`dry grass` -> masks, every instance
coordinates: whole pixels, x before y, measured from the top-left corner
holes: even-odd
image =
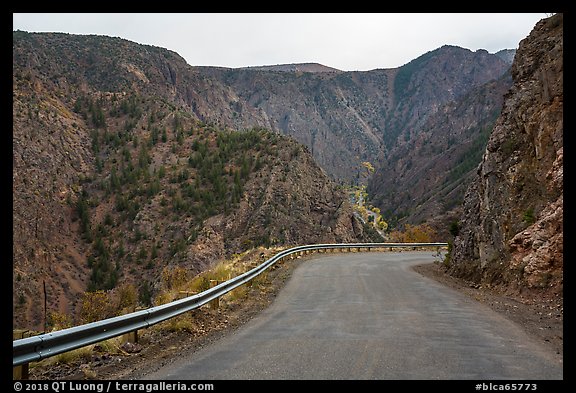
[[[231,279],[250,270],[264,261],[264,258],[268,258],[280,251],[282,249],[274,249],[258,248],[239,254],[235,254],[232,258],[220,261],[214,267],[199,274],[192,278],[183,280],[181,272],[176,271],[177,267],[172,271],[166,271],[163,275],[163,290],[154,298],[154,305],[160,305],[188,296],[202,292],[215,285]],[[262,287],[266,285],[268,277],[267,270],[251,281],[231,291],[221,298],[226,302],[234,302],[240,300],[245,297],[251,287]]]
[[[122,342],[122,337],[116,337],[101,342],[83,347],[44,359],[39,362],[34,362],[30,364],[30,368],[39,367],[44,367],[44,368],[60,364],[71,364],[80,361],[90,361],[94,352],[103,352],[111,354],[126,354],[121,348]]]

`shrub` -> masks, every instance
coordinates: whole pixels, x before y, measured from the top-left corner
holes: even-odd
[[[113,316],[113,306],[107,292],[98,289],[97,291],[84,293],[80,301],[80,323],[89,323]]]
[[[189,281],[188,270],[182,267],[177,266],[175,267],[168,267],[164,268],[161,274],[162,280],[162,286],[166,289],[171,289],[178,288],[182,286]]]
[[[73,323],[71,316],[65,313],[55,312],[57,311],[51,311],[48,315],[48,320],[47,322],[50,330],[54,331],[59,330],[65,329],[71,327]]]
[[[535,217],[533,208],[530,208],[526,210],[523,215],[523,221],[529,225],[533,224],[536,221],[536,217]]]
[[[403,232],[401,231],[395,231],[391,232],[390,236],[392,241],[402,243],[421,243],[432,242],[436,236],[436,232],[429,225],[425,224],[416,225],[406,224]]]
[[[116,294],[117,302],[117,307],[119,310],[132,309],[136,306],[138,299],[138,295],[137,290],[133,284],[129,283],[125,283],[118,287]]]

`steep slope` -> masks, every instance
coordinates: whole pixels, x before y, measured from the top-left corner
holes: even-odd
[[[504,102],[502,112],[495,125],[476,176],[466,194],[460,232],[455,240],[449,270],[452,274],[487,284],[501,284],[518,292],[532,289],[540,294],[562,295],[563,285],[563,14],[557,14],[538,23],[527,38],[521,41],[511,70],[514,83]]]
[[[457,216],[465,189],[486,145],[488,135],[501,109],[503,95],[512,83],[508,72],[515,49],[491,54],[484,50],[473,52],[452,46],[445,46],[421,56],[398,69],[394,82],[394,91],[397,98],[391,116],[384,127],[388,135],[386,146],[375,162],[375,174],[369,179],[368,190],[372,204],[378,206],[392,227],[429,222],[443,239],[448,236],[449,223]]]
[[[437,112],[442,107],[487,82],[500,77],[509,67],[499,55],[480,50],[475,52],[452,46],[444,46],[428,53],[401,67],[394,69],[380,69],[363,72],[343,72],[316,64],[297,64],[234,69],[210,67],[191,67],[177,54],[168,50],[146,45],[139,45],[123,39],[100,36],[80,36],[64,34],[31,34],[15,32],[15,60],[44,73],[49,70],[54,82],[69,79],[80,86],[92,85],[103,91],[113,92],[129,90],[140,93],[158,94],[183,107],[198,119],[237,129],[261,126],[290,136],[309,147],[314,157],[330,176],[347,182],[358,181],[363,162],[384,161],[392,148],[415,136],[429,116]]]
[[[380,207],[386,217],[397,217],[401,223],[417,224],[424,221],[437,220],[461,205],[465,191],[476,168],[480,162],[490,133],[502,106],[504,95],[511,86],[511,75],[507,73],[500,78],[473,89],[468,93],[443,107],[436,113],[431,115],[422,126],[419,133],[406,142],[394,147],[387,157],[376,170],[369,182],[368,192],[372,197],[371,202]],[[437,226],[438,231],[447,231],[448,226],[443,223]]]
[[[200,120],[228,126],[235,129],[248,128],[255,126],[267,126],[265,119],[261,114],[253,110],[243,102],[239,102],[235,93],[228,87],[216,80],[206,77],[187,64],[181,56],[167,49],[146,45],[141,45],[121,38],[92,35],[78,35],[58,33],[29,33],[18,31],[13,33],[13,51],[14,63],[23,69],[36,72],[39,76],[62,88],[67,84],[73,86],[72,91],[67,91],[68,96],[75,98],[77,94],[94,89],[98,91],[113,93],[128,92],[153,96],[179,106]],[[237,118],[238,113],[242,113],[241,119]],[[70,99],[63,95],[64,100]]]
[[[173,86],[172,80],[182,78],[177,57],[163,64],[164,55],[172,56],[168,51],[156,53],[154,48],[147,48],[150,60],[167,67],[153,67],[128,49],[110,53],[116,57],[93,59],[91,37],[73,37],[71,44],[65,35],[34,35],[18,32],[14,34],[13,93],[13,233],[14,277],[13,284],[14,326],[42,330],[45,320],[43,299],[46,292],[48,318],[53,313],[75,315],[81,294],[88,290],[108,290],[129,283],[139,289],[142,304],[149,302],[163,269],[168,266],[182,266],[194,273],[202,271],[228,255],[260,245],[290,245],[306,243],[369,240],[354,217],[346,196],[314,161],[308,150],[292,139],[258,128],[237,132],[199,120]],[[114,45],[95,51],[100,55],[126,43],[113,38]],[[100,65],[92,70],[92,60]],[[115,63],[102,70],[108,61]]]
[[[394,117],[390,120],[388,127],[393,136],[402,137],[399,143],[409,140],[421,131],[423,125],[430,115],[436,113],[440,108],[488,82],[500,78],[509,68],[508,63],[499,57],[484,50],[473,51],[453,46],[446,45],[440,48],[425,54],[399,68],[394,81],[394,93],[395,97]],[[390,147],[396,142],[396,138],[388,138]]]
[[[38,326],[43,321],[41,300],[45,280],[49,310],[72,311],[79,294],[86,289],[109,288],[125,279],[139,283],[143,300],[164,263],[182,263],[192,270],[201,270],[226,253],[258,244],[280,244],[365,238],[342,194],[328,180],[328,175],[343,181],[359,181],[363,161],[387,160],[392,150],[421,134],[427,121],[444,107],[505,72],[508,64],[496,55],[447,46],[428,53],[401,68],[363,72],[339,72],[314,64],[266,69],[232,69],[189,66],[178,54],[163,48],[141,45],[117,37],[13,32],[13,153],[14,303],[18,322]],[[295,140],[259,131],[259,126],[291,137]],[[229,134],[230,130],[243,130],[245,139]],[[323,169],[312,164],[310,153]],[[302,150],[294,140],[309,147]]]
[[[199,73],[229,87],[237,94],[237,103],[245,103],[251,113],[257,112],[265,120],[262,125],[291,136],[308,147],[319,164],[332,176],[338,179],[351,179],[356,177],[361,167],[361,158],[377,156],[380,148],[382,136],[377,127],[376,123],[383,112],[391,103],[388,95],[389,71],[380,70],[369,73],[329,73],[295,72],[241,69],[228,69],[208,67],[196,67]],[[239,108],[236,112],[236,118],[247,125],[251,120],[244,116],[245,109]]]
[[[389,153],[395,146],[413,138],[419,133],[427,119],[443,107],[488,82],[501,77],[510,65],[498,56],[481,50],[475,52],[454,46],[444,46],[425,54],[398,69],[380,69],[363,72],[302,72],[262,68],[232,69],[209,67],[194,67],[200,74],[232,89],[238,97],[238,103],[246,103],[251,113],[261,113],[260,117],[267,120],[263,125],[293,137],[310,148],[317,161],[331,175],[339,179],[349,181],[359,181],[363,162],[387,161]],[[236,110],[236,117],[242,123],[245,118],[243,112],[248,108],[244,107]]]

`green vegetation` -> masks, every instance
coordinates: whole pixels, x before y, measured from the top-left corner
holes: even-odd
[[[411,79],[414,73],[420,69],[427,61],[435,55],[435,51],[430,51],[413,60],[399,68],[394,81],[394,93],[396,97],[403,97],[409,94],[408,91],[408,87]]]
[[[360,215],[366,224],[366,227],[371,228],[374,232],[381,231],[385,231],[388,229],[388,225],[381,213],[380,209],[371,205],[367,204],[368,196],[365,185],[360,186],[352,186],[348,187],[348,192],[353,202],[353,206],[358,215]],[[373,167],[367,161],[362,165],[370,174],[374,171]],[[381,237],[379,234],[377,237]]]
[[[524,212],[523,217],[523,222],[524,222],[529,225],[530,225],[536,222],[536,218],[534,213],[534,209],[533,208],[529,208]]]
[[[494,120],[485,126],[478,132],[474,132],[477,136],[466,150],[460,156],[456,161],[455,165],[448,174],[444,183],[449,184],[461,180],[462,176],[474,169],[481,161],[486,148],[486,146],[494,125],[495,117]]]
[[[449,268],[451,265],[452,258],[451,260],[454,242],[453,240],[449,240],[448,242],[448,246],[447,251],[444,256],[443,260],[441,261],[445,268]]]
[[[89,203],[87,194],[85,190],[83,190],[77,201],[76,206],[76,211],[80,220],[80,229],[81,233],[87,241],[91,241],[91,230],[89,208]]]
[[[214,125],[195,121],[189,114],[165,102],[145,98],[135,94],[89,95],[83,94],[74,101],[74,111],[82,116],[89,129],[95,161],[94,178],[88,179],[76,199],[75,208],[82,237],[89,246],[87,262],[91,270],[88,290],[92,292],[114,289],[126,269],[133,269],[135,264],[150,270],[163,266],[171,260],[185,257],[185,251],[197,238],[207,218],[233,211],[241,201],[245,185],[253,174],[263,169],[270,160],[278,154],[277,136],[263,129],[255,128],[237,132],[220,129]],[[146,212],[159,210],[151,206],[159,206],[164,224],[152,232],[137,225],[137,219]],[[184,219],[190,224],[185,231],[179,230],[168,234],[166,226]],[[145,303],[151,302],[151,288],[142,283],[140,290],[140,300]],[[271,243],[269,239],[262,239],[254,245]],[[300,153],[294,148],[292,156]],[[167,152],[172,159],[165,160]]]
[[[454,221],[450,223],[449,230],[450,234],[454,237],[458,236],[460,229],[460,224],[457,222],[459,221]]]

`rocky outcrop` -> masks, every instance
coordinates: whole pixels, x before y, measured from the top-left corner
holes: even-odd
[[[228,89],[197,75],[173,52],[134,45],[124,40],[93,37],[70,37],[60,34],[35,35],[16,32],[14,36],[13,91],[13,283],[14,327],[43,330],[53,315],[76,317],[82,294],[88,290],[110,290],[125,283],[137,287],[143,305],[156,286],[165,267],[179,265],[193,274],[205,270],[223,258],[262,245],[286,246],[306,243],[366,240],[345,194],[315,162],[308,149],[292,139],[264,129],[233,131],[198,119],[208,105],[190,110],[185,92],[211,85],[215,93],[207,98],[223,108],[235,95]]]
[[[377,241],[366,236],[362,230],[358,231],[354,224],[355,219],[351,211],[351,206],[347,194],[333,183],[324,181],[328,176],[312,158],[308,149],[293,141],[291,147],[283,148],[275,164],[270,166],[266,172],[252,178],[246,185],[247,192],[239,207],[230,218],[226,220],[226,238],[230,240],[228,247],[239,250],[259,239],[266,244],[275,243],[296,246],[313,242],[324,243],[351,242],[356,240],[369,241]]]
[[[378,167],[379,162],[388,162],[393,149],[418,135],[429,117],[441,111],[445,105],[450,104],[486,83],[499,78],[509,69],[509,63],[484,50],[472,51],[460,47],[445,45],[395,69],[381,69],[359,72],[310,72],[310,67],[285,66],[232,69],[209,67],[193,67],[199,74],[231,89],[236,96],[233,106],[212,107],[214,112],[233,110],[237,127],[257,119],[262,125],[291,136],[309,148],[317,162],[333,177],[350,182],[359,180],[363,162],[368,161]],[[228,120],[224,114],[213,113],[224,122]]]
[[[369,240],[354,218],[342,192],[327,178],[354,180],[362,169],[361,162],[385,159],[397,142],[417,136],[429,117],[450,103],[504,73],[509,67],[502,59],[486,52],[446,46],[428,53],[398,69],[344,72],[313,64],[257,69],[228,69],[190,66],[174,51],[110,37],[13,31],[13,248],[15,277],[12,297],[18,321],[42,327],[43,315],[43,285],[46,281],[49,310],[67,313],[87,288],[110,288],[119,280],[148,284],[167,263],[181,263],[194,272],[204,269],[220,257],[256,244],[291,244],[328,241]],[[239,151],[247,157],[245,163],[229,157],[220,137],[229,129],[248,131],[257,125],[291,137],[309,148],[304,150],[293,139],[247,146]]]
[[[14,61],[18,66],[36,70],[50,80],[63,86],[68,82],[79,84],[81,90],[93,89],[110,92],[128,91],[157,96],[184,107],[198,119],[239,130],[259,126],[291,136],[308,147],[316,160],[331,177],[349,182],[358,180],[364,160],[378,166],[378,161],[388,162],[391,149],[418,135],[429,116],[441,111],[443,106],[453,102],[486,83],[502,76],[510,66],[501,54],[491,54],[484,50],[475,51],[447,45],[429,52],[398,68],[355,72],[344,72],[314,63],[241,68],[191,67],[178,54],[166,49],[134,43],[124,39],[100,36],[81,36],[67,34],[14,32]]]
[[[547,293],[561,294],[563,287],[563,14],[557,14],[539,22],[527,38],[521,41],[511,70],[514,84],[505,97],[504,106],[491,135],[476,177],[466,194],[460,232],[455,239],[449,270],[452,274],[488,284],[500,284],[516,290],[532,289]]]
[[[437,220],[461,205],[464,195],[477,166],[480,162],[489,136],[503,103],[503,96],[509,89],[512,83],[509,72],[500,78],[472,90],[467,94],[446,105],[436,113],[429,116],[418,134],[393,148],[387,158],[380,165],[369,182],[368,191],[372,198],[371,202],[379,207],[387,217],[404,217],[399,223],[419,224],[424,221],[430,222],[432,218]],[[434,226],[441,238],[447,239],[449,225],[442,223]]]

